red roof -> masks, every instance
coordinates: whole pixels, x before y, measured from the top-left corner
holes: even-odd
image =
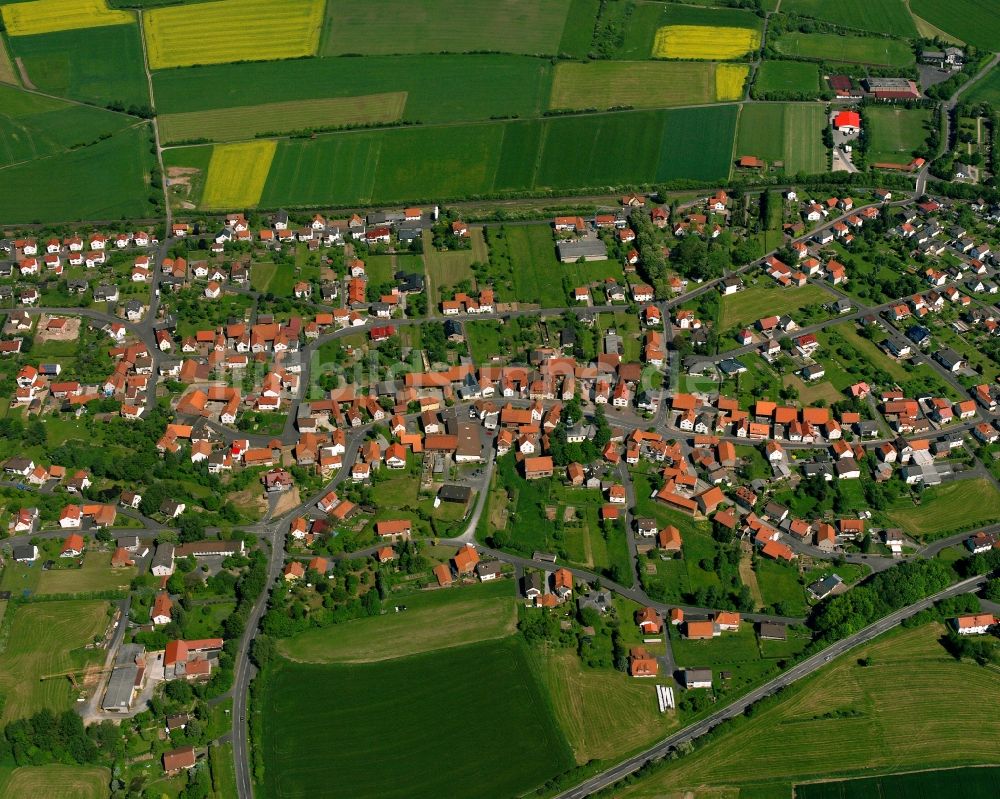
[[[859,113],[854,111],[842,111],[834,118],[834,126],[838,128],[848,126],[856,128],[860,128],[861,122]]]

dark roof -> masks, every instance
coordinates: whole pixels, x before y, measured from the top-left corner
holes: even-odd
[[[464,503],[469,501],[472,492],[470,487],[451,484],[445,484],[439,489],[438,496],[441,500],[446,501]]]

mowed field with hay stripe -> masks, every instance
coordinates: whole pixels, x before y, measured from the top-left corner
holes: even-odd
[[[22,799],[29,796],[35,799],[104,799],[108,794],[108,786],[111,776],[110,770],[103,767],[55,764],[42,766],[29,766],[0,770],[0,799]]]
[[[19,85],[19,80],[16,74],[13,62],[8,53],[4,40],[0,37],[0,83],[4,83],[14,85]]]
[[[594,108],[605,110],[612,107],[632,106],[637,108],[709,103],[716,99],[715,65],[710,63],[593,61],[588,63],[561,63],[556,65],[549,105],[553,109],[575,109]]]
[[[671,25],[662,27],[656,32],[652,56],[659,58],[715,60],[724,60],[738,58],[760,46],[761,38],[758,31],[749,28],[700,25]]]
[[[144,15],[144,27],[150,68],[156,69],[231,62],[296,58],[315,54],[318,47],[324,12],[324,0],[218,0],[209,2],[155,9]]]
[[[12,36],[33,35],[58,31],[133,23],[136,17],[129,11],[109,9],[105,0],[34,0],[30,2],[5,4],[0,9],[8,34]]]
[[[214,141],[232,141],[251,138],[259,134],[291,132],[308,129],[328,128],[340,126],[395,122],[402,118],[407,96],[405,92],[385,93],[352,97],[303,100],[163,115],[159,117],[160,132],[167,143],[205,138]]]
[[[276,142],[272,140],[261,140],[245,143],[218,145],[213,149],[202,199],[202,207],[214,209],[239,208],[257,205],[260,200],[276,148]]]

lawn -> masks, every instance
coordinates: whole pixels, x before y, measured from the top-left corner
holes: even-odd
[[[668,768],[661,768],[615,795],[635,799],[682,795],[688,790],[715,791],[714,796],[739,788],[740,796],[790,796],[790,784],[809,780],[958,765],[995,762],[994,739],[1000,732],[1000,722],[990,701],[969,701],[974,696],[994,696],[1000,688],[1000,676],[995,670],[953,660],[937,642],[945,629],[937,623],[906,630],[896,630],[861,649],[853,650],[818,673],[786,689],[782,697],[751,716],[724,727],[710,742]],[[859,667],[857,659],[872,656],[873,666]]]
[[[827,21],[850,28],[907,37],[915,37],[917,32],[904,0],[782,0],[781,11],[788,13],[794,13]]]
[[[812,64],[795,61],[765,61],[760,65],[756,74],[754,86],[756,96],[782,92],[809,94],[819,93],[819,76],[818,67]]]
[[[324,11],[324,0],[217,0],[183,6],[154,9],[145,13],[144,24],[149,64],[152,69],[159,69],[204,64],[303,57],[316,54]]]
[[[893,380],[904,381],[910,378],[910,374],[899,362],[892,358],[880,347],[875,342],[860,335],[854,323],[844,323],[830,329],[838,333],[866,358],[873,366],[886,372]]]
[[[798,569],[793,565],[788,565],[763,557],[757,559],[755,569],[757,580],[765,605],[773,607],[781,602],[783,615],[804,616],[806,612],[805,591],[798,579]]]
[[[928,109],[906,109],[887,106],[869,108],[866,113],[869,124],[869,143],[868,159],[873,162],[896,162],[908,159],[925,145],[932,119],[932,111]]]
[[[88,659],[80,649],[103,633],[108,622],[106,601],[56,601],[24,605],[15,610],[8,608],[9,636],[0,657],[0,692],[5,698],[2,715],[2,722],[31,715],[44,707],[58,712],[72,707],[75,694],[68,680],[62,678],[40,681],[38,677],[82,666]]]
[[[895,507],[887,512],[892,522],[921,540],[928,540],[1000,520],[1000,493],[992,482],[985,478],[958,480],[927,488],[920,493],[920,505],[912,505],[906,500],[902,500],[905,506]]]
[[[163,115],[159,119],[161,134],[166,143],[203,139],[215,141],[229,141],[252,138],[262,134],[274,134],[335,127],[394,122],[402,117],[406,99],[406,92],[387,92],[381,94],[319,99],[294,100],[257,105]]]
[[[298,662],[319,663],[369,663],[504,637],[514,632],[516,620],[515,600],[516,586],[510,579],[443,590],[426,591],[406,596],[395,597],[384,615],[351,621],[326,628],[310,630],[279,643],[281,655]],[[393,613],[391,604],[406,604],[406,612]]]
[[[502,52],[535,55],[557,55],[571,0],[507,0],[499,3],[486,0],[446,0],[415,6],[402,0],[381,0],[369,3],[353,3],[348,0],[330,0],[327,5],[326,20],[323,36],[322,56],[350,54],[377,55],[409,53],[472,52]],[[391,19],[405,24],[405,36],[396,24],[386,24]]]
[[[721,300],[719,328],[724,331],[736,327],[750,324],[765,316],[790,314],[794,316],[794,312],[805,306],[825,303],[831,299],[831,295],[821,287],[810,285],[785,288],[760,286],[748,288],[733,295],[724,296]]]
[[[529,665],[523,643],[516,637],[360,666],[295,664],[278,659],[263,683],[259,711],[263,713],[264,796],[294,799],[320,795],[353,799],[416,799],[454,795],[458,779],[463,797],[520,796],[574,765],[573,754],[556,722],[547,693]],[[487,701],[488,718],[451,705],[447,697],[482,697]],[[462,763],[461,778],[452,771],[456,763]],[[323,739],[322,758],[313,744]]]
[[[28,766],[12,769],[6,768],[0,769],[0,799],[20,799],[29,795],[35,799],[103,799],[108,796],[108,787],[111,777],[110,771],[104,767],[54,764],[42,766]]]
[[[775,49],[785,55],[813,60],[893,66],[899,67],[912,65],[915,60],[914,54],[907,42],[896,39],[842,35],[823,33],[804,33],[796,31],[783,34],[773,42]]]
[[[936,797],[959,796],[963,799],[993,799],[996,795],[996,786],[1000,776],[1000,767],[971,767],[931,771],[921,770],[910,773],[832,782],[827,781],[795,785],[796,799],[932,799]]]
[[[489,258],[482,227],[471,227],[469,231],[472,245],[469,250],[439,251],[433,247],[431,233],[425,230],[423,240],[424,244],[423,259],[428,277],[433,289],[451,288],[464,281],[474,282],[474,276],[470,267],[473,262],[486,263]],[[438,294],[428,298],[432,304],[438,301]]]
[[[827,123],[824,106],[816,104],[792,103],[762,103],[745,105],[740,113],[736,155],[754,155],[768,162],[782,161],[787,175],[802,172],[814,174],[826,171],[828,163],[827,151],[822,138],[823,130]]]
[[[995,51],[997,41],[1000,40],[1000,16],[993,5],[975,0],[911,0],[910,7],[914,14],[946,32],[987,51]]]
[[[625,106],[649,108],[708,103],[716,101],[715,65],[707,62],[665,62],[591,61],[587,62],[561,62],[554,70],[549,106],[553,109],[605,109]]]
[[[51,569],[42,573],[35,592],[40,595],[49,594],[72,594],[113,590],[127,589],[138,570],[134,567],[111,569],[111,553],[93,550],[84,553],[84,564],[82,568],[64,569]]]
[[[50,33],[58,31],[129,24],[136,20],[132,12],[109,9],[105,0],[32,0],[28,2],[14,2],[0,7],[7,33],[12,37]]]
[[[236,144],[216,145],[213,150],[202,198],[203,207],[220,209],[255,205],[260,201],[277,144],[269,139]]]

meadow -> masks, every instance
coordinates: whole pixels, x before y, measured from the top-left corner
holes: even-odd
[[[133,12],[109,9],[105,0],[32,0],[28,2],[12,3],[0,7],[7,33],[12,36],[22,36],[48,33],[57,31],[127,24],[134,22]]]
[[[486,246],[482,227],[470,227],[471,248],[466,250],[442,251],[434,249],[430,232],[425,230],[423,238],[423,261],[430,284],[433,290],[454,286],[466,280],[474,281],[474,276],[470,267],[473,262],[485,263],[490,259]],[[430,302],[434,302],[439,298],[436,294],[430,296]]]
[[[116,219],[121,217],[144,218],[151,212],[149,174],[152,158],[149,152],[148,125],[135,128],[129,128],[93,145],[2,169],[0,175],[5,191],[0,194],[0,217],[9,223],[45,220],[51,222],[84,219]]]
[[[804,306],[829,302],[832,296],[821,287],[810,285],[799,287],[780,288],[762,287],[751,287],[732,295],[721,298],[719,328],[724,331],[740,326],[751,324],[764,316],[791,314]]]
[[[778,92],[819,93],[819,76],[818,67],[812,64],[795,61],[775,61],[771,60],[761,63],[755,77],[754,89],[757,96]]]
[[[716,100],[716,65],[710,63],[599,61],[585,62],[562,62],[555,67],[549,104],[551,109],[579,109],[596,108],[602,110],[615,107],[630,106],[638,108],[666,107],[676,105],[711,103]]]
[[[696,25],[670,25],[658,29],[654,40],[653,57],[660,58],[725,60],[739,58],[760,47],[760,33],[752,29]]]
[[[905,0],[783,0],[780,10],[831,22],[845,27],[906,37],[915,37],[917,32]]]
[[[158,121],[162,138],[166,143],[197,139],[224,141],[249,139],[262,134],[285,133],[309,129],[393,122],[401,119],[406,102],[406,92],[392,92],[380,94],[350,97],[287,101],[252,106],[180,113],[160,116]]]
[[[514,632],[517,616],[515,606],[516,585],[512,580],[498,580],[446,590],[425,591],[406,596],[393,596],[393,603],[407,606],[405,612],[395,614],[390,606],[382,616],[354,620],[326,628],[309,630],[279,642],[278,651],[289,660],[310,663],[370,663],[510,636]]]
[[[82,568],[66,569],[52,569],[42,572],[35,593],[40,595],[49,594],[69,594],[113,590],[127,590],[132,579],[137,573],[136,567],[119,568],[111,569],[111,553],[92,550],[84,554],[84,564]]]
[[[997,14],[995,6],[975,0],[911,0],[910,7],[913,13],[947,33],[987,51],[994,51],[1000,36],[1000,14]]]
[[[84,665],[85,661],[81,648],[103,632],[108,622],[106,601],[55,601],[24,605],[13,611],[13,619],[7,618],[11,630],[0,655],[0,692],[5,698],[2,714],[2,722],[31,715],[44,707],[58,711],[72,707],[75,693],[67,679],[38,680],[40,676],[63,671]]]
[[[349,0],[328,0],[321,55],[363,54],[370,55],[483,51],[551,55],[557,54],[571,0],[505,0],[499,3],[486,0],[448,0],[418,5],[401,0],[382,0],[377,3],[354,3]],[[404,27],[388,23],[395,20]]]
[[[827,165],[827,151],[822,139],[822,132],[826,122],[825,108],[819,104],[747,104],[741,110],[736,147],[736,156],[753,155],[770,162],[783,161],[786,174],[802,172],[815,174],[826,171]]]
[[[995,108],[1000,106],[1000,68],[995,67],[990,72],[976,83],[963,98],[970,103],[983,102],[988,102]]]
[[[991,481],[985,478],[958,480],[926,488],[921,494],[920,505],[914,505],[904,498],[899,505],[886,512],[893,524],[900,527],[920,540],[930,540],[948,533],[969,529],[978,525],[1000,520],[1000,493]]]
[[[50,764],[43,766],[28,766],[12,769],[6,768],[0,769],[0,799],[19,799],[29,795],[35,799],[104,799],[108,794],[108,785],[112,776],[107,768],[89,766]]]
[[[319,795],[357,799],[420,799],[452,795],[460,780],[462,795],[470,798],[521,795],[574,764],[573,755],[557,724],[546,693],[530,667],[522,641],[511,638],[359,666],[295,664],[278,659],[265,679],[257,712],[263,713],[264,796],[297,799]],[[485,719],[450,699],[483,695]],[[323,741],[322,757],[317,757],[314,741]]]
[[[777,51],[786,55],[814,60],[892,66],[910,66],[916,61],[908,42],[896,39],[817,33],[804,33],[795,31],[784,34],[772,42]]]
[[[154,9],[146,13],[144,24],[149,66],[153,69],[250,60],[266,60],[301,57],[316,54],[324,10],[323,0],[216,0],[212,2]]]
[[[30,93],[0,84],[0,167],[41,157],[96,141],[101,136],[116,132],[136,121],[132,118],[100,109],[74,104]]]
[[[827,781],[795,785],[795,795],[797,799],[934,799],[938,797],[959,796],[963,799],[993,799],[996,795],[996,786],[1000,776],[1000,767],[970,767],[914,772],[842,781]]]
[[[21,59],[31,87],[50,93],[100,105],[119,103],[124,107],[149,105],[149,92],[143,69],[142,45],[138,26],[133,24],[71,30],[10,39],[11,56]]]
[[[818,779],[964,764],[995,762],[992,743],[1000,728],[992,703],[968,701],[970,696],[993,696],[1000,686],[997,673],[968,662],[957,662],[938,644],[944,626],[931,624],[915,628],[894,631],[863,648],[855,650],[784,692],[781,699],[726,727],[692,755],[657,771],[616,793],[621,798],[637,799],[681,795],[687,790],[716,791],[711,795],[791,796],[791,784]],[[873,666],[858,666],[858,659],[871,655]]]
[[[259,202],[276,148],[275,142],[270,140],[260,140],[251,142],[214,146],[202,198],[202,207],[223,209],[253,206]]]
[[[869,125],[868,159],[872,162],[881,162],[908,161],[916,151],[923,147],[929,134],[929,127],[932,123],[932,112],[928,109],[906,109],[887,106],[876,106],[866,112]]]
[[[547,107],[552,68],[550,61],[523,56],[490,54],[467,55],[401,56],[365,56],[363,70],[358,70],[359,61],[349,58],[318,58],[205,66],[158,71],[153,76],[158,112],[168,114],[260,105],[262,98],[280,98],[284,102],[400,92],[407,94],[403,120],[424,123],[469,121],[499,116],[538,117]]]

